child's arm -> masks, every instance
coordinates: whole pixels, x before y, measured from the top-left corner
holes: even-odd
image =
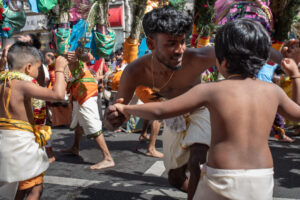
[[[285,58],[282,62],[282,67],[286,74],[290,76],[292,81],[293,87],[293,97],[292,97],[295,102],[294,102],[288,98],[288,97],[283,90],[280,90],[279,95],[279,105],[278,112],[284,116],[286,118],[290,120],[296,121],[300,121],[300,74],[298,68],[298,67],[293,59]]]
[[[30,82],[26,82],[22,81],[22,84],[18,84],[20,85],[18,86],[20,91],[23,92],[24,96],[31,97],[39,99],[51,101],[55,101],[64,100],[65,94],[65,85],[64,74],[64,70],[68,64],[68,62],[65,58],[60,56],[56,59],[55,68],[55,82],[51,91],[50,89],[43,87],[41,87]]]
[[[293,88],[292,93],[292,98],[296,103],[300,105],[300,73],[297,65],[294,60],[289,58],[286,58],[282,60],[282,64],[281,65],[286,74],[289,76],[292,81]]]
[[[207,105],[206,103],[209,102],[209,97],[212,92],[210,86],[213,84],[199,84],[191,89],[187,92],[177,97],[170,100],[164,102],[148,103],[141,105],[131,105],[115,104],[118,110],[125,115],[127,119],[130,114],[135,115],[147,120],[163,119],[170,118],[190,112],[199,107]]]

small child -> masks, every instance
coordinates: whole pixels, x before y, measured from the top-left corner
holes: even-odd
[[[0,73],[0,95],[1,99],[0,108],[0,197],[11,199],[39,199],[42,193],[43,173],[47,170],[49,163],[44,146],[51,133],[50,127],[35,124],[33,107],[38,106],[41,100],[55,101],[64,99],[65,93],[64,70],[68,63],[65,58],[59,57],[56,62],[55,67],[56,82],[52,90],[37,85],[35,80],[38,75],[38,71],[42,64],[42,55],[37,49],[23,42],[17,42],[8,49],[7,59],[10,71],[4,71]]]
[[[273,173],[273,160],[268,144],[269,134],[277,111],[286,118],[300,121],[300,106],[291,100],[277,85],[261,81],[255,78],[259,70],[269,58],[271,42],[267,32],[260,24],[248,19],[240,19],[228,23],[218,30],[215,41],[216,64],[219,71],[227,79],[217,82],[197,85],[186,93],[178,97],[168,101],[157,103],[150,103],[142,105],[128,105],[116,104],[118,110],[126,116],[130,114],[138,116],[148,120],[168,118],[184,114],[204,105],[210,110],[212,133],[211,144],[207,163],[201,168],[202,175],[193,200],[203,199],[207,200],[238,199],[272,200],[274,182]],[[283,59],[282,64],[287,74],[291,76],[296,87],[295,98],[300,103],[300,75],[296,63],[291,59]]]

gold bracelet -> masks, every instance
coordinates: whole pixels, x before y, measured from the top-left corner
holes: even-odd
[[[300,75],[295,75],[297,76],[290,76],[290,79],[293,79],[300,78]]]
[[[64,71],[55,71],[55,73],[58,72],[64,73]]]

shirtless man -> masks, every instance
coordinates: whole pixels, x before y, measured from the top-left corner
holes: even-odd
[[[179,96],[201,82],[200,75],[208,68],[215,65],[215,57],[214,48],[210,47],[204,47],[200,49],[194,49],[186,48],[185,41],[187,32],[190,28],[192,24],[192,18],[185,14],[172,8],[167,6],[162,8],[156,9],[146,14],[143,20],[143,25],[144,31],[147,37],[147,44],[152,53],[141,57],[128,65],[124,71],[120,82],[120,86],[117,96],[117,102],[128,104],[136,88],[141,85],[149,87],[157,91],[157,95],[169,99]],[[208,149],[210,144],[210,136],[211,132],[210,127],[209,112],[205,109],[201,109],[193,113],[188,121],[192,122],[187,126],[187,130],[183,130],[177,133],[164,126],[163,140],[164,162],[165,166],[168,171],[168,180],[171,185],[184,191],[188,191],[189,200],[192,198],[196,189],[200,175],[200,169],[199,164],[205,163]],[[106,116],[107,121],[106,125],[112,127],[118,127],[124,120],[124,116],[117,111],[115,106],[111,106],[107,109]],[[190,172],[189,181],[186,176],[186,171],[187,167]],[[274,58],[279,55],[273,55]],[[275,61],[280,62],[280,59]],[[176,143],[178,145],[171,144]]]
[[[123,113],[127,119],[130,113],[149,120],[169,118],[195,110],[197,107],[206,106],[209,110],[211,115],[212,135],[209,154],[207,163],[203,166],[202,175],[193,199],[216,200],[234,199],[249,200],[271,200],[273,195],[274,179],[273,161],[268,142],[270,132],[276,112],[291,120],[300,121],[300,72],[294,60],[289,58],[283,59],[282,65],[286,73],[291,77],[293,84],[293,98],[298,105],[290,99],[281,88],[276,85],[264,82],[256,79],[257,73],[269,57],[271,42],[269,35],[259,23],[248,19],[240,19],[226,24],[217,32],[215,41],[216,53],[216,64],[219,72],[224,76],[226,80],[205,84],[199,84],[184,94],[165,102],[140,105],[130,105],[116,104],[117,109]]]

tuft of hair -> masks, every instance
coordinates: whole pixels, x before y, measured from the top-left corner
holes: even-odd
[[[184,12],[178,11],[172,7],[170,6],[164,6],[164,7],[152,10],[151,12],[146,13],[143,19],[142,23],[144,31],[147,37],[152,37],[154,34],[159,33],[163,33],[176,36],[180,35],[185,34],[191,29],[192,25],[192,17]]]
[[[271,40],[267,32],[263,26],[255,21],[250,19],[238,19],[233,21],[226,24],[219,29],[216,35],[215,42],[215,50],[216,56],[220,64],[225,58],[227,62],[227,73],[232,74],[240,74],[244,78],[249,77],[253,78],[257,76],[258,73],[261,68],[266,62],[270,56]]]
[[[38,62],[42,62],[43,61],[43,57],[41,52],[39,50],[25,42],[18,41],[10,47],[8,51],[7,58],[8,65],[10,70],[16,69],[17,70],[21,69],[21,68],[30,63],[30,64],[34,64]]]

